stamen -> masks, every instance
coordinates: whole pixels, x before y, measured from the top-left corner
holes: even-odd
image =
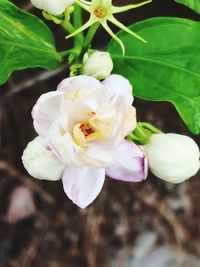
[[[85,122],[80,125],[80,129],[83,133],[85,136],[86,137],[93,133],[95,133],[95,129],[87,122]]]
[[[104,18],[106,15],[106,10],[104,8],[101,7],[97,8],[94,12],[95,16],[99,18]]]

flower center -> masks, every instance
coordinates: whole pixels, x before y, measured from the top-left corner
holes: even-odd
[[[83,122],[82,124],[81,122],[80,129],[83,133],[85,137],[89,136],[90,134],[95,133],[95,129],[91,126],[89,122]]]
[[[94,12],[95,16],[99,18],[104,18],[106,15],[106,10],[102,7],[97,8]]]

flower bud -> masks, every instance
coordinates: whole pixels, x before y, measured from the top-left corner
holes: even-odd
[[[32,4],[39,9],[43,10],[55,16],[60,15],[64,12],[66,8],[74,3],[74,0],[31,0]]]
[[[55,156],[52,151],[46,149],[44,146],[42,138],[38,136],[34,140],[29,143],[23,153],[22,160],[24,166],[30,175],[38,179],[42,180],[46,180],[55,181],[61,179],[62,174],[64,170],[64,164],[59,160]]]
[[[149,166],[152,173],[156,176],[168,182],[175,183],[180,183],[188,179],[196,174],[200,167],[200,154],[199,149],[196,143],[189,137],[181,135],[170,133],[168,134],[153,134],[150,139],[150,142],[146,145],[144,147],[149,162]]]
[[[86,75],[91,76],[100,80],[102,80],[106,78],[110,75],[113,68],[113,63],[109,53],[107,52],[96,51],[91,55],[85,54],[83,62],[82,74]]]

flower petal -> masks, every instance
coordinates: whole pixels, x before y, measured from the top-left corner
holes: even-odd
[[[65,39],[68,39],[74,36],[90,27],[90,26],[96,22],[98,21],[95,19],[94,20],[92,16],[86,23],[76,30],[70,34],[65,37]],[[87,9],[87,7],[88,6],[84,5],[84,9]]]
[[[104,167],[113,164],[113,159],[111,154],[106,149],[103,145],[98,145],[98,142],[93,142],[93,144],[91,144],[86,148],[84,150],[80,151],[79,156],[81,160],[82,158],[83,163],[85,164],[94,166],[98,168]]]
[[[120,22],[113,16],[111,15],[108,20],[121,29],[134,37],[144,42],[145,43],[147,43],[147,41],[145,40],[140,36],[134,32],[130,30],[130,29]]]
[[[51,92],[44,94],[39,98],[32,111],[32,115],[34,122],[34,127],[37,133],[42,136],[45,136],[48,132],[53,122],[55,121],[59,114],[59,110],[61,99],[64,93],[62,92]]]
[[[136,127],[137,125],[136,114],[136,110],[132,105],[129,109],[129,110],[126,115],[124,120],[123,135],[125,137],[129,135]]]
[[[34,140],[30,142],[24,151],[22,157],[22,161],[24,165],[24,166],[30,175],[38,179],[42,180],[46,180],[55,181],[61,179],[62,174],[64,170],[65,165],[54,155],[52,151],[46,149],[43,143],[43,142],[42,138],[38,136]]]
[[[84,75],[80,75],[78,76],[64,79],[58,86],[57,89],[58,91],[62,91],[67,92],[67,91],[76,93],[78,91],[79,93],[78,95],[76,94],[76,98],[78,96],[81,96],[81,92],[86,92],[80,89],[87,89],[88,93],[95,90],[95,91],[99,89],[100,91],[103,88],[100,82],[96,79],[95,78]]]
[[[115,164],[106,168],[106,174],[110,177],[117,180],[131,182],[139,182],[145,179],[147,175],[147,171],[148,167],[147,165],[147,161],[143,152],[141,148],[131,142],[124,140],[123,142],[117,149],[113,150],[112,154],[115,161]]]
[[[140,7],[147,4],[152,2],[152,0],[148,0],[146,1],[145,1],[141,3],[129,5],[123,6],[118,6],[120,7],[116,6],[112,6],[112,14],[114,14],[124,12],[129,10],[134,9],[138,7]]]
[[[93,202],[100,192],[103,186],[105,178],[105,169],[103,168],[100,169],[87,167],[69,166],[68,165],[65,169],[62,181],[63,181],[63,186],[64,190],[68,197],[72,200],[74,204],[78,205],[82,209],[87,207],[87,206]]]
[[[91,7],[91,2],[86,0],[79,0],[81,1],[76,1],[77,4],[82,8],[90,13],[91,9],[90,5]]]
[[[45,138],[45,142],[46,146],[50,148],[57,156],[60,160],[66,164],[78,164],[78,159],[77,154],[79,150],[79,147],[75,144],[71,135],[69,132],[62,132],[62,128],[59,123],[56,123],[51,129],[49,132],[48,136]]]
[[[133,101],[132,91],[132,87],[130,83],[127,79],[120,75],[113,74],[103,81],[102,83],[106,89],[113,103],[115,103],[118,108],[119,106],[119,104],[125,100],[125,101],[127,105],[131,105]]]
[[[106,7],[110,7],[112,4],[112,0],[91,0],[92,6],[97,7],[98,9],[99,5],[101,8],[101,6],[105,8]]]
[[[108,25],[106,20],[105,20],[101,22],[102,27],[106,30],[115,41],[118,42],[118,43],[120,46],[122,50],[122,55],[126,54],[125,53],[125,47],[122,41],[118,38],[116,34],[114,34],[114,33]]]

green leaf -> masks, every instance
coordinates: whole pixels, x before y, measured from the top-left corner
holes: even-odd
[[[20,70],[28,68],[40,67],[50,69],[54,69],[57,67],[61,60],[60,54],[56,52],[55,45],[55,41],[51,32],[45,24],[40,20],[36,17],[28,13],[21,10],[7,0],[0,0],[0,71],[0,84],[4,83],[12,72],[16,70]]]
[[[200,0],[174,0],[178,3],[183,4],[190,8],[197,13],[200,14]]]
[[[129,79],[133,86],[134,90],[134,95],[145,100],[158,101],[166,101],[171,102],[175,106],[183,120],[190,129],[193,134],[200,134],[200,23],[185,19],[163,17],[159,18],[148,19],[133,25],[129,28],[144,38],[149,43],[145,44],[133,38],[124,32],[119,32],[118,37],[124,42],[126,49],[126,53],[124,57],[121,54],[121,50],[113,39],[108,46],[108,51],[110,52],[114,62],[114,73],[120,74]]]

